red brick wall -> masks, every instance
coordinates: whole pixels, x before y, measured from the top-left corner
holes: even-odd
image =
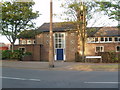
[[[31,52],[32,53],[32,57],[31,60],[38,61],[40,61],[40,57],[41,59],[40,54],[41,56],[40,49],[40,45],[39,44],[37,45],[16,45],[14,46],[14,50],[17,50],[21,47],[25,47],[26,51],[27,52]]]
[[[67,31],[66,33],[65,31],[66,43],[65,47],[66,46],[65,48],[66,60],[67,61],[75,61],[75,54],[77,51],[77,44],[78,46],[77,41],[77,36],[76,32],[72,31]],[[38,44],[42,44],[43,46],[41,48],[41,60],[43,60],[48,61],[49,47],[49,33],[47,32],[45,32],[36,36],[36,43]],[[95,55],[95,50],[96,46],[104,46],[104,52],[115,51],[116,48],[114,48],[118,45],[120,45],[120,42],[119,44],[117,43],[86,43],[86,46],[85,55]]]
[[[66,61],[75,61],[75,54],[77,50],[77,36],[75,32],[67,32],[66,35]]]
[[[116,46],[120,45],[120,42],[119,44],[117,43],[87,43],[86,46],[86,53],[85,51],[86,55],[95,55],[95,50],[96,46],[104,46],[104,52],[116,51]]]

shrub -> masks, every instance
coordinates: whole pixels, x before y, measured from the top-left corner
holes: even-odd
[[[10,59],[10,58],[12,51],[10,50],[3,50],[2,53],[2,59]]]
[[[21,59],[21,58],[23,54],[21,50],[15,50],[11,53],[10,58],[11,59]]]
[[[32,53],[30,52],[25,52],[24,54],[25,56],[32,55]]]
[[[10,50],[5,50],[3,51],[2,52],[2,59],[16,59],[21,60],[21,58],[25,56],[32,55],[32,53],[28,52],[24,53],[20,50],[14,50],[13,52]]]
[[[104,63],[115,63],[119,62],[119,54],[118,54],[115,52],[111,52],[113,51],[109,52],[98,52],[97,56],[98,55],[103,57],[102,58]]]

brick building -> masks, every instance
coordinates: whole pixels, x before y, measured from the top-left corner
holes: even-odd
[[[114,27],[94,27],[90,28],[87,28],[87,34],[86,32],[87,37],[85,47],[85,55],[94,55],[98,52],[108,52],[113,51],[117,53],[120,53],[120,31],[118,28]],[[74,28],[76,28],[74,24],[66,23],[61,24],[59,23],[53,23],[53,29],[54,35],[53,33],[54,41],[54,60],[69,61],[75,61],[75,54],[77,51],[78,44],[77,41],[78,41],[77,34],[77,30]],[[13,48],[16,49],[22,49],[25,51],[33,52],[32,53],[32,60],[43,61],[48,61],[49,45],[49,23],[44,23],[43,25],[38,28],[38,31],[42,33],[36,35],[35,38],[36,39],[20,39],[19,41],[20,43]]]

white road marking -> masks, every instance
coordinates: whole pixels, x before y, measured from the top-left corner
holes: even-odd
[[[19,80],[23,80],[36,81],[42,81],[39,79],[31,79],[21,78],[9,77],[0,77],[1,78],[6,79],[10,79]]]
[[[85,82],[83,83],[94,84],[116,84],[120,83],[120,82]]]

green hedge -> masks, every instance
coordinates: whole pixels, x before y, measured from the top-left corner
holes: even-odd
[[[120,64],[120,53],[112,52],[99,52],[95,54],[97,55],[95,56],[102,56],[102,62],[105,63],[118,63],[119,62]],[[82,61],[82,56],[77,53],[75,53],[75,61],[78,62],[84,62],[86,61]],[[94,62],[99,63],[100,61],[100,59],[89,59],[89,62]],[[87,59],[87,61],[88,61],[88,60]]]
[[[21,60],[22,57],[29,55],[31,55],[31,53],[29,52],[24,53],[20,50],[14,50],[13,52],[10,50],[3,50],[2,53],[2,57],[3,61],[5,59],[16,59]]]
[[[120,62],[119,59],[120,61],[120,54],[115,52],[97,52],[99,53],[95,55],[97,55],[102,56],[103,62],[104,63],[116,63]]]

